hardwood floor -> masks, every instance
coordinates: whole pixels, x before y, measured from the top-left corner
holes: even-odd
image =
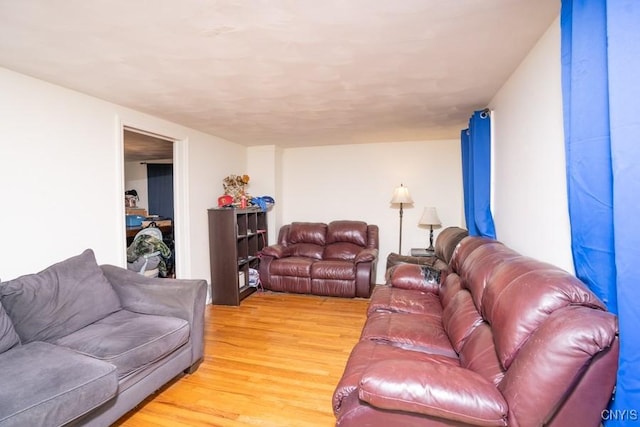
[[[271,426],[275,427],[334,426],[335,422],[331,406],[331,400],[334,389],[341,376],[349,354],[358,339],[365,320],[368,300],[335,298],[302,295],[259,292],[247,297],[239,307],[207,306],[205,318],[205,359],[197,372],[174,381],[146,401],[143,405],[120,420],[116,425],[125,427],[170,426]]]

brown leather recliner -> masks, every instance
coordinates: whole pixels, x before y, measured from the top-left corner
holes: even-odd
[[[263,288],[275,291],[345,297],[369,297],[374,286],[379,243],[378,226],[359,221],[339,220],[328,224],[313,222],[296,222],[283,226],[280,230],[277,244],[264,248],[260,255],[259,275]]]
[[[497,241],[478,237],[466,237],[457,246],[439,284],[425,281],[423,266],[406,264],[398,267],[390,279],[391,287],[404,292],[379,293],[379,286],[370,300],[375,309],[370,310],[358,344],[354,347],[333,397],[333,406],[338,426],[401,426],[405,427],[462,425],[527,427],[548,426],[599,426],[601,414],[610,401],[616,378],[619,344],[616,316],[607,311],[603,303],[576,277],[552,265],[521,255]]]

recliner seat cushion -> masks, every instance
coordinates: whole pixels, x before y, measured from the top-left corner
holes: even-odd
[[[356,269],[354,264],[347,261],[329,260],[327,261],[317,261],[311,265],[311,277],[314,279],[326,279],[349,280],[355,280]]]
[[[410,350],[441,355],[453,358],[458,357],[440,320],[427,315],[403,313],[395,313],[377,312],[368,317],[362,331],[361,338],[393,345]]]
[[[88,249],[81,254],[55,264],[36,274],[25,275],[10,281],[0,283],[0,299],[23,343],[35,341],[51,341],[76,331],[120,309],[121,305],[120,300],[98,265],[92,250]]]
[[[314,262],[313,259],[302,257],[288,257],[286,258],[273,260],[270,265],[270,273],[274,276],[282,276],[305,277],[307,278],[311,276],[311,268]]]
[[[442,307],[440,303],[439,296],[432,292],[426,292],[409,289],[395,288],[391,286],[379,286],[375,288],[368,306],[368,316],[375,312],[399,312],[430,315],[440,319],[442,316]]]
[[[42,426],[59,426],[101,405],[116,395],[118,384],[113,365],[77,353],[69,349],[44,342],[34,342],[8,350],[0,355],[0,383],[0,423],[3,427]]]
[[[70,348],[78,352],[112,364],[116,366],[118,379],[135,372],[171,353],[188,341],[190,328],[188,322],[182,319],[164,316],[144,315],[125,310],[121,310],[99,321],[63,338],[56,340],[56,344]]]

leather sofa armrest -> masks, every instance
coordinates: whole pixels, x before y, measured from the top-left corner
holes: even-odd
[[[372,248],[368,248],[359,252],[356,256],[354,262],[356,264],[364,262],[371,262],[377,260],[378,254],[378,249]]]
[[[388,284],[394,287],[398,288],[423,291],[428,292],[439,293],[439,270],[430,271],[429,267],[412,264],[400,264],[393,267],[388,274]]]
[[[274,258],[282,258],[286,257],[290,255],[287,247],[280,244],[268,246],[261,250],[261,255],[266,256],[270,256]]]
[[[469,424],[487,426],[507,426],[508,405],[503,396],[494,385],[475,372],[461,367],[421,361],[401,361],[389,359],[371,364],[363,374],[359,387],[359,398],[373,406],[386,410],[411,412]]]

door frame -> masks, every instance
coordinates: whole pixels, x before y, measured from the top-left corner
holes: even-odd
[[[116,116],[116,125],[117,145],[119,153],[116,167],[117,171],[119,192],[118,200],[119,212],[121,213],[119,222],[120,236],[117,240],[121,255],[121,265],[126,267],[126,231],[124,197],[125,186],[124,175],[124,130],[140,133],[173,142],[173,164],[174,216],[173,220],[175,252],[175,278],[190,278],[191,271],[190,264],[190,252],[188,180],[188,169],[187,165],[189,137],[179,137],[173,132],[148,123],[139,123]]]

